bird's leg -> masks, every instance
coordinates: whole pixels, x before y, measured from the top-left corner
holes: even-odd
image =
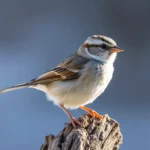
[[[89,115],[93,117],[95,117],[101,120],[102,120],[103,117],[100,115],[95,111],[84,106],[80,106],[79,108],[87,112],[88,112]]]
[[[75,123],[79,125],[81,125],[81,123],[72,116],[64,106],[64,105],[59,104],[59,105],[62,109],[67,115],[69,117],[72,124],[75,129],[76,127]]]

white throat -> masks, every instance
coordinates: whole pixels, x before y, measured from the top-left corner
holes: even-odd
[[[116,51],[115,53],[112,53],[107,60],[107,62],[105,63],[112,64],[113,64],[117,56],[117,55]]]

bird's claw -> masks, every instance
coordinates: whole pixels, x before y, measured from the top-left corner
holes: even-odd
[[[89,113],[87,114],[89,115],[95,118],[95,117],[101,120],[103,119],[103,117],[95,111],[91,109],[84,106],[80,106],[81,109]]]
[[[102,116],[97,113],[97,112],[93,110],[89,110],[88,112],[88,116],[89,115],[95,118],[95,117],[99,119],[100,120],[104,119],[103,118]]]
[[[73,117],[71,117],[70,120],[71,121],[70,124],[72,124],[74,128],[76,128],[76,124],[80,126],[81,126],[81,122],[77,120]]]

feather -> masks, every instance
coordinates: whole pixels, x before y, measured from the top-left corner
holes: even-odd
[[[0,93],[3,93],[8,92],[14,90],[25,88],[29,86],[29,84],[28,83],[25,83],[21,84],[7,88],[0,90]]]
[[[50,83],[54,81],[63,80],[61,81],[70,80],[76,79],[78,78],[83,67],[89,60],[80,56],[79,57],[76,53],[74,54],[69,57],[64,61],[61,63],[55,68],[43,74],[39,77],[35,79],[30,82],[31,85],[42,84],[46,84]]]
[[[69,80],[77,79],[79,76],[80,72],[83,67],[88,61],[87,59],[83,58],[82,58],[75,53],[76,54],[72,55],[66,59],[66,60],[61,63],[55,68],[43,74],[39,77],[30,81],[31,82],[21,84],[14,86],[1,90],[0,89],[0,93],[2,93],[6,92],[23,88],[30,87],[34,87],[35,85],[42,84],[48,84],[55,81],[62,80],[62,81]]]

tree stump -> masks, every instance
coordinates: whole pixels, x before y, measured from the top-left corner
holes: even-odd
[[[105,115],[104,115],[102,120],[98,120],[97,118],[93,118],[87,115],[84,115],[78,119],[82,124],[80,127],[78,124],[77,128],[73,128],[73,126],[69,124],[56,136],[52,135],[45,136],[46,142],[41,146],[41,150],[118,150],[123,138],[121,133],[120,130],[119,125],[116,121],[112,120],[107,114]]]

